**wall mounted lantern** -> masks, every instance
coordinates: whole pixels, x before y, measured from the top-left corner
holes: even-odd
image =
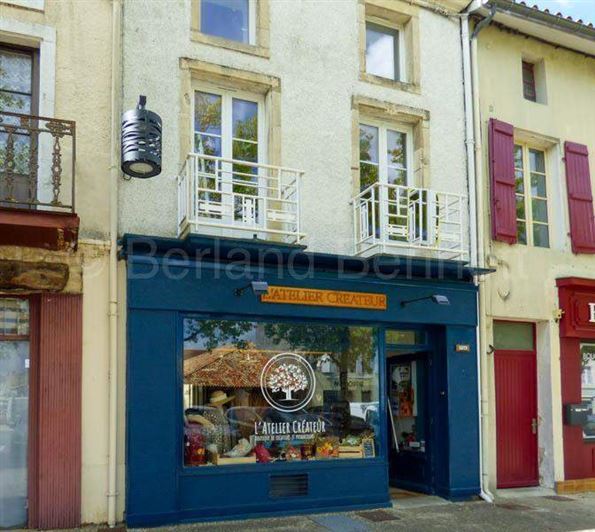
[[[234,294],[239,297],[243,295],[246,290],[251,289],[254,294],[258,296],[259,295],[264,295],[268,293],[269,286],[267,282],[263,281],[252,281],[251,283],[243,287],[234,290]]]
[[[450,302],[447,296],[436,294],[431,295],[423,297],[405,301],[400,302],[400,307],[404,307],[408,304],[419,301],[426,300],[430,300],[434,303],[440,305],[450,305]]]
[[[146,101],[146,96],[140,94],[137,108],[125,112],[122,117],[121,146],[121,168],[124,173],[130,176],[140,178],[148,178],[158,175],[161,171],[162,122],[160,117],[155,113],[145,109]]]

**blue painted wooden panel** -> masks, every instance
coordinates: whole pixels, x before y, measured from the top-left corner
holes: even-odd
[[[127,516],[132,517],[136,514],[166,514],[177,511],[177,504],[178,434],[181,414],[177,407],[179,392],[177,378],[177,313],[166,311],[146,311],[132,310],[128,314],[127,416]]]
[[[384,280],[376,278],[353,278],[343,279],[317,272],[302,280],[291,278],[287,271],[282,272],[282,278],[277,270],[267,270],[259,274],[253,270],[248,270],[256,278],[269,282],[269,284],[323,289],[386,293],[388,297],[388,309],[384,311],[263,303],[248,289],[241,298],[234,294],[234,289],[246,286],[251,280],[235,272],[236,280],[229,277],[223,265],[205,263],[197,267],[180,267],[168,263],[164,266],[157,262],[148,263],[142,259],[129,259],[129,285],[128,304],[130,308],[169,309],[187,312],[208,312],[224,314],[232,312],[236,314],[270,316],[287,316],[306,319],[319,318],[373,322],[433,324],[476,325],[476,298],[475,287],[469,283],[462,283],[416,280]],[[401,307],[400,302],[437,293],[445,295],[450,299],[451,306],[441,306],[427,300]]]
[[[447,327],[445,342],[447,358],[449,444],[448,461],[450,472],[449,498],[455,500],[479,493],[480,488],[479,469],[478,385],[477,375],[476,334],[475,328],[463,327]],[[472,352],[456,352],[455,348],[456,344],[469,344]]]
[[[248,466],[243,468],[243,472],[210,475],[208,471],[201,471],[196,475],[180,475],[180,494],[181,516],[196,515],[203,519],[218,516],[232,517],[256,513],[258,514],[284,512],[291,512],[296,510],[346,507],[368,505],[383,505],[389,502],[387,486],[386,463],[382,460],[365,460],[366,464],[334,460],[334,463],[325,463],[297,464],[293,467],[282,467],[289,464],[277,464]],[[309,493],[305,496],[272,499],[269,494],[269,479],[272,474],[294,474],[305,473],[309,476]]]

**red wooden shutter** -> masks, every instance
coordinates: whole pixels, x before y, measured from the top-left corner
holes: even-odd
[[[492,118],[489,122],[489,146],[492,218],[492,239],[513,244],[517,241],[516,203],[515,186],[514,153],[514,141],[513,126]]]
[[[595,253],[595,222],[587,146],[571,142],[565,142],[565,163],[570,221],[570,231],[573,253]]]

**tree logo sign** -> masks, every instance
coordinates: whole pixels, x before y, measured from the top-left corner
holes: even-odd
[[[313,369],[307,360],[300,355],[292,353],[280,353],[271,358],[265,365],[261,374],[260,383],[263,396],[270,405],[277,410],[284,412],[295,412],[305,407],[311,400],[315,391],[315,377]]]

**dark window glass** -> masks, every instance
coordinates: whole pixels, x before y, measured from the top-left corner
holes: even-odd
[[[227,39],[244,43],[249,43],[249,0],[201,0],[201,32],[211,35]]]
[[[534,64],[524,61],[522,63],[523,85],[523,90],[524,98],[536,102],[536,88],[535,81]]]
[[[583,404],[591,409],[583,426],[583,433],[584,439],[595,442],[595,343],[584,343],[580,345],[581,355],[581,367],[582,371],[581,378],[581,396]]]
[[[29,375],[29,309],[27,300],[11,299],[0,299],[0,486],[0,528],[19,528],[27,525],[27,470]]]
[[[31,49],[7,47],[0,46],[0,111],[29,115],[37,115],[37,90],[36,73],[37,51]],[[31,170],[31,136],[22,128],[11,135],[2,126],[19,125],[19,120],[15,117],[3,116],[0,127],[0,206],[6,206],[1,200],[7,198],[25,201],[30,198],[31,189],[36,187],[36,174],[35,169]],[[3,174],[9,144],[12,144],[13,180],[12,188],[6,184]],[[26,207],[25,205],[10,203],[9,207]]]
[[[379,420],[378,361],[374,328],[296,323],[265,323],[245,321],[187,319],[184,328],[183,394],[184,442],[184,465],[189,466],[219,466],[223,465],[353,458],[361,459],[375,456],[378,452]]]

